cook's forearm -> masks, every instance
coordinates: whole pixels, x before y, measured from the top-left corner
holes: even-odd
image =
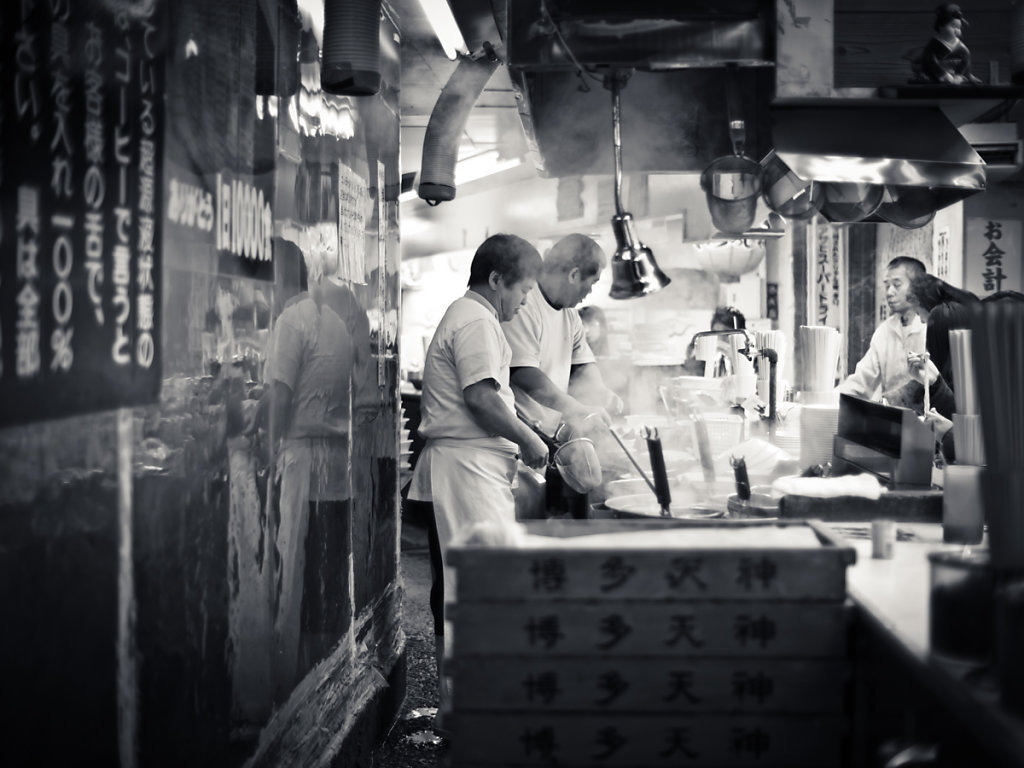
[[[484,430],[490,434],[503,437],[521,446],[532,433],[531,429],[512,412],[498,394],[493,382],[489,380],[471,385],[463,391],[464,400],[475,422]]]
[[[546,374],[536,367],[519,367],[512,370],[510,378],[512,383],[523,390],[539,403],[562,413],[570,409],[575,405],[575,401],[567,394],[559,390]]]
[[[599,368],[594,362],[573,366],[570,381],[570,394],[580,402],[600,407],[608,407],[610,402],[614,395],[605,384]]]

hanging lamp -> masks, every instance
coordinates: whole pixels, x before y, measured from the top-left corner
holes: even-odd
[[[611,223],[616,242],[616,249],[611,261],[612,275],[611,299],[626,299],[640,297],[660,290],[669,284],[670,280],[659,268],[651,250],[638,239],[634,230],[634,221],[632,215],[621,210],[621,177],[620,89],[629,75],[626,71],[618,71],[606,78],[605,84],[612,92],[613,139],[614,151],[614,192],[615,214],[612,218]]]

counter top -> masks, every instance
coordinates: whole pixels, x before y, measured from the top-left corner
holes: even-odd
[[[885,629],[896,637],[909,653],[922,663],[927,663],[929,656],[929,604],[930,578],[927,553],[950,546],[943,544],[941,524],[898,524],[899,539],[894,546],[894,558],[887,560],[873,558],[869,524],[826,524],[857,550],[858,562],[847,571],[848,585],[851,597],[877,620]]]
[[[936,658],[930,652],[929,629],[930,566],[927,557],[929,552],[953,547],[942,542],[941,524],[902,523],[897,526],[898,536],[892,560],[874,559],[871,555],[870,524],[827,524],[857,550],[858,560],[847,572],[849,594],[862,610],[868,626],[885,635],[894,651],[903,657],[904,662],[915,667],[921,681],[944,707],[982,744],[986,745],[993,758],[1006,765],[1024,766],[1024,717],[1012,715],[999,705],[997,688],[991,676],[973,665]]]

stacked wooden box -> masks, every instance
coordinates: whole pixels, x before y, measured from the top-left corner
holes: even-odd
[[[449,558],[457,573],[452,619],[451,673],[454,729],[452,764],[458,768],[489,765],[630,766],[841,766],[845,754],[847,659],[846,567],[855,560],[855,551],[830,538],[824,529],[805,521],[782,523],[719,521],[682,525],[678,521],[601,520],[538,523],[524,548],[453,547]]]

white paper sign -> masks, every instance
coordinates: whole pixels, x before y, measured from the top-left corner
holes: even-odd
[[[844,227],[816,222],[812,229],[814,236],[810,241],[813,245],[812,258],[809,273],[809,300],[807,318],[807,325],[828,326],[839,331],[844,340],[846,336],[847,326],[846,308],[847,280],[846,257],[847,233]],[[846,341],[840,345],[839,370],[846,371]]]
[[[338,188],[340,251],[340,265],[339,276],[346,280],[361,284],[366,283],[365,256],[365,243],[366,215],[370,201],[367,181],[346,165],[339,163]]]

